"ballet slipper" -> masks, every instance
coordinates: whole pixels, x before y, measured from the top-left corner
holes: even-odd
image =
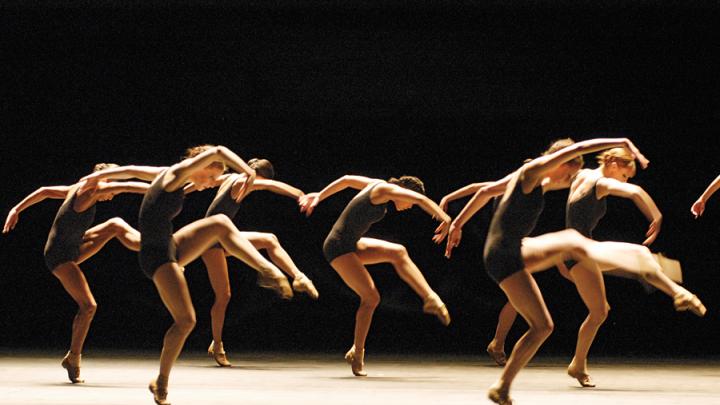
[[[280,298],[288,300],[293,297],[293,292],[289,282],[285,276],[278,272],[280,274],[274,274],[274,272],[270,274],[261,273],[258,274],[257,283],[260,287],[273,290],[277,293]]]
[[[148,387],[150,391],[153,395],[154,400],[157,405],[172,405],[167,401],[167,397],[168,391],[167,389],[168,385],[168,378],[160,375],[158,375],[157,379],[150,382]]]
[[[438,319],[444,326],[448,326],[450,324],[451,320],[449,313],[445,305],[437,294],[430,294],[424,301],[423,312],[428,314],[435,315]]]
[[[589,374],[582,372],[578,372],[568,368],[567,373],[570,377],[575,378],[582,387],[594,387],[596,386],[589,375]]]
[[[364,369],[364,349],[356,352],[354,344],[350,349],[345,355],[345,359],[347,363],[351,366],[352,373],[356,376],[362,377],[367,376],[367,374]]]
[[[702,317],[706,314],[707,310],[697,296],[688,292],[680,292],[673,297],[676,311],[685,311],[689,310],[698,316]]]
[[[502,350],[496,350],[490,345],[489,344],[486,350],[489,355],[498,366],[505,366],[505,365],[507,361],[506,357],[506,353]]]
[[[307,293],[313,300],[317,300],[319,296],[318,292],[311,280],[304,274],[300,273],[294,280],[292,284],[292,289],[297,292],[302,293]]]
[[[84,379],[80,379],[80,367],[81,355],[75,356],[69,351],[63,359],[61,365],[67,372],[69,380],[74,384],[80,383],[84,383]],[[71,358],[76,357],[77,362],[71,362]]]
[[[493,385],[488,391],[488,399],[497,404],[502,405],[512,405],[513,403],[512,399],[509,396],[509,392],[505,390],[501,390],[501,389]]]
[[[215,350],[216,343],[212,340],[208,349],[208,355],[213,358],[220,367],[231,367],[232,365],[227,358],[224,349],[222,341],[217,345],[218,349]]]

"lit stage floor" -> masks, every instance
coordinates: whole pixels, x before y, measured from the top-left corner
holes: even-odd
[[[235,352],[230,354],[235,367],[228,369],[216,368],[211,359],[196,353],[184,353],[172,373],[169,400],[176,405],[222,404],[365,405],[369,404],[420,405],[484,404],[486,388],[495,380],[501,370],[484,357],[430,356],[426,358],[369,354],[365,361],[369,377],[359,378],[352,376],[340,353],[333,356],[304,354],[285,355]],[[520,375],[514,386],[514,402],[519,405],[567,404],[578,405],[609,404],[720,404],[720,360],[594,359],[591,373],[598,387],[582,389],[565,374],[565,359],[537,358]],[[146,386],[157,370],[157,353],[86,353],[82,371],[86,384],[71,385],[59,363],[64,353],[16,353],[5,351],[0,357],[0,404],[73,404],[153,404]]]

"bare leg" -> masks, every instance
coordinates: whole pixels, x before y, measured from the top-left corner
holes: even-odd
[[[509,391],[512,383],[518,373],[530,360],[535,354],[541,345],[552,332],[554,325],[543,299],[542,295],[535,281],[527,271],[520,271],[504,279],[500,284],[501,289],[505,292],[511,304],[526,321],[530,328],[517,342],[498,381],[489,389],[488,396],[492,401],[502,404],[510,404]]]
[[[232,364],[227,360],[222,343],[222,334],[227,307],[231,296],[231,292],[228,274],[227,262],[225,256],[225,251],[221,248],[212,248],[203,253],[202,259],[206,267],[209,279],[215,296],[215,300],[211,310],[211,320],[213,341],[208,351],[220,366],[228,367]]]
[[[357,244],[357,255],[364,264],[388,263],[392,264],[400,278],[412,288],[415,292],[424,302],[423,310],[436,316],[445,325],[450,324],[450,317],[447,309],[438,296],[429,285],[421,272],[409,256],[406,248],[402,245],[377,239],[362,237]]]
[[[174,238],[177,246],[178,264],[184,266],[194,260],[216,243],[220,243],[226,252],[244,262],[254,269],[263,274],[264,278],[272,283],[266,286],[275,290],[283,299],[289,299],[293,295],[292,290],[286,278],[278,268],[262,256],[241,234],[227,216],[220,214],[199,220],[187,225],[176,232]]]
[[[304,292],[314,299],[318,299],[319,295],[311,280],[297,268],[287,252],[282,248],[277,237],[273,233],[250,232],[239,232],[258,250],[266,250],[272,262],[278,266],[282,271],[293,278],[293,289],[297,292]]]
[[[150,389],[154,395],[156,403],[165,405],[166,401],[168,379],[172,368],[183,347],[187,337],[195,326],[196,319],[186,280],[181,269],[177,263],[166,263],[158,268],[153,277],[153,281],[164,304],[170,313],[174,321],[173,325],[168,329],[165,335],[160,360],[159,377],[150,384]]]
[[[115,217],[93,227],[87,230],[84,235],[82,244],[80,247],[80,254],[77,261],[78,265],[93,256],[108,242],[115,237],[127,248],[134,251],[138,251],[140,246],[140,235],[138,231],[128,225],[125,221],[118,217]]]
[[[594,387],[587,370],[587,356],[599,328],[607,317],[609,306],[606,300],[604,281],[601,273],[593,263],[585,261],[575,265],[572,270],[572,275],[577,289],[583,301],[589,310],[589,314],[579,329],[575,355],[568,368],[568,374],[577,379],[582,387]]]
[[[498,365],[502,366],[506,365],[505,342],[508,334],[514,323],[517,316],[517,312],[508,301],[501,310],[498,318],[498,322],[495,335],[493,339],[489,344],[487,348],[487,352]]]
[[[78,311],[74,318],[72,326],[72,334],[70,350],[63,362],[63,366],[67,369],[69,379],[74,383],[80,383],[85,381],[79,378],[81,355],[84,343],[88,333],[90,325],[96,311],[97,306],[86,279],[84,275],[76,263],[72,262],[68,262],[58,266],[53,270],[53,275],[59,279],[64,288],[78,305]]]
[[[354,345],[346,355],[346,359],[351,365],[352,370],[355,375],[361,376],[366,375],[364,368],[364,352],[366,339],[371,323],[373,314],[380,301],[380,296],[370,275],[356,253],[352,252],[335,258],[330,264],[336,271],[347,285],[360,297],[360,304],[356,313],[356,320],[354,336]]]

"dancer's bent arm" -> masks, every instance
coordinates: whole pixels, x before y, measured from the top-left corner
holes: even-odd
[[[309,193],[301,197],[299,203],[301,212],[305,212],[307,216],[311,215],[318,203],[330,196],[347,188],[351,188],[361,190],[373,183],[382,181],[384,180],[370,178],[362,176],[350,175],[346,175],[339,178],[331,183],[319,192]]]
[[[705,207],[706,203],[709,199],[720,187],[720,176],[718,176],[707,188],[694,204],[692,205],[691,210],[692,214],[697,218],[703,214]]]
[[[612,178],[604,177],[597,181],[598,192],[598,196],[602,198],[606,195],[609,195],[631,199],[648,220],[650,223],[643,245],[649,245],[654,242],[660,232],[663,216],[654,201],[646,191],[637,185],[621,182]]]
[[[71,187],[72,186],[45,186],[39,188],[27,196],[10,210],[6,219],[3,230],[3,233],[7,233],[14,228],[18,221],[20,212],[35,204],[40,202],[48,198],[57,199],[62,199],[66,198],[67,194]]]

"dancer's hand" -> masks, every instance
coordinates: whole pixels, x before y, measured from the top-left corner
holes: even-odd
[[[440,225],[436,228],[435,233],[435,234],[432,239],[434,243],[439,244],[444,240],[447,235],[449,230],[450,224],[448,221],[444,221],[440,223]]]
[[[646,233],[646,240],[641,244],[648,246],[654,242],[658,236],[660,231],[662,220],[662,216],[652,221],[649,226],[648,230]]]
[[[451,257],[451,253],[452,249],[458,246],[462,237],[462,228],[458,227],[454,224],[451,224],[449,228],[448,236],[445,253],[445,257],[449,259]]]
[[[649,161],[639,150],[630,140],[626,139],[626,144],[627,147],[634,156],[637,161],[642,169],[646,169],[649,165]]]
[[[318,192],[314,192],[301,196],[298,201],[299,201],[300,211],[305,214],[309,217],[312,213],[314,209],[320,201],[320,197]]]
[[[691,209],[691,213],[695,216],[695,219],[699,218],[704,212],[705,208],[705,203],[706,202],[701,199],[699,199],[692,205]]]
[[[11,209],[7,217],[5,224],[4,223],[3,233],[7,233],[14,228],[18,221],[19,217],[19,212],[14,208],[12,209]]]

